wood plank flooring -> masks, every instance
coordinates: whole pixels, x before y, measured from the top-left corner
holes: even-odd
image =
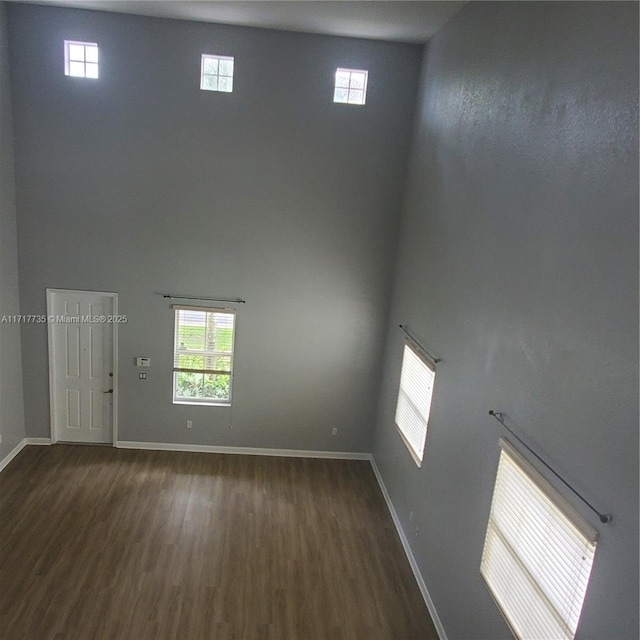
[[[0,637],[4,640],[172,640],[436,640],[437,636],[368,462],[211,454],[120,450],[109,447],[58,445],[25,448],[0,475]]]

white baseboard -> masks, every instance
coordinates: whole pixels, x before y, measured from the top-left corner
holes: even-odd
[[[447,636],[432,599],[423,578],[398,517],[390,496],[385,485],[374,458],[371,454],[370,459],[371,465],[380,487],[409,562],[428,610],[432,619],[440,640],[447,640]]]
[[[0,471],[2,471],[20,452],[27,445],[51,445],[51,438],[23,438],[4,459],[0,460]]]
[[[151,450],[177,451],[184,452],[198,452],[232,454],[289,457],[337,459],[360,460],[370,460],[371,456],[367,453],[322,451],[242,447],[206,445],[123,441],[119,441],[115,443],[116,448]]]
[[[33,438],[27,437],[24,442],[28,445],[51,445],[51,438]]]
[[[3,458],[5,459],[0,460],[0,471],[2,471],[18,454],[25,447],[26,443],[25,439],[23,439]]]

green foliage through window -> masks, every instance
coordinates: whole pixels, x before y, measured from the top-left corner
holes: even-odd
[[[226,375],[216,375],[187,372],[177,372],[176,377],[176,397],[184,399],[198,398],[199,399],[206,399],[229,400],[230,394],[230,376]]]

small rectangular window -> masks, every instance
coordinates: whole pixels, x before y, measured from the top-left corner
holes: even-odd
[[[98,45],[94,43],[71,41],[64,40],[65,66],[65,75],[70,76],[98,79]]]
[[[545,638],[572,640],[575,636],[596,549],[597,534],[594,528],[556,491],[554,487],[505,440],[499,441],[502,447],[481,563],[481,574],[514,634],[519,640]]]
[[[356,70],[352,69],[338,68],[335,75],[334,98],[334,102],[358,105],[365,105],[368,76],[368,70]]]
[[[421,466],[424,450],[432,398],[435,370],[410,342],[405,343],[397,404],[395,419],[398,430],[409,450],[417,465]]]
[[[234,57],[203,54],[201,62],[201,90],[205,90],[225,92],[232,92],[233,88],[234,62]]]
[[[193,403],[209,405],[227,405],[231,404],[235,331],[235,311],[227,309],[215,309],[195,307],[174,306],[175,316],[173,385],[173,403]]]

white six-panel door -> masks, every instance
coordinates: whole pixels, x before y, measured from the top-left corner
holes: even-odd
[[[47,293],[52,441],[92,443],[113,443],[114,363],[115,323],[107,321],[115,314],[116,295],[107,293],[57,290],[49,289]]]

